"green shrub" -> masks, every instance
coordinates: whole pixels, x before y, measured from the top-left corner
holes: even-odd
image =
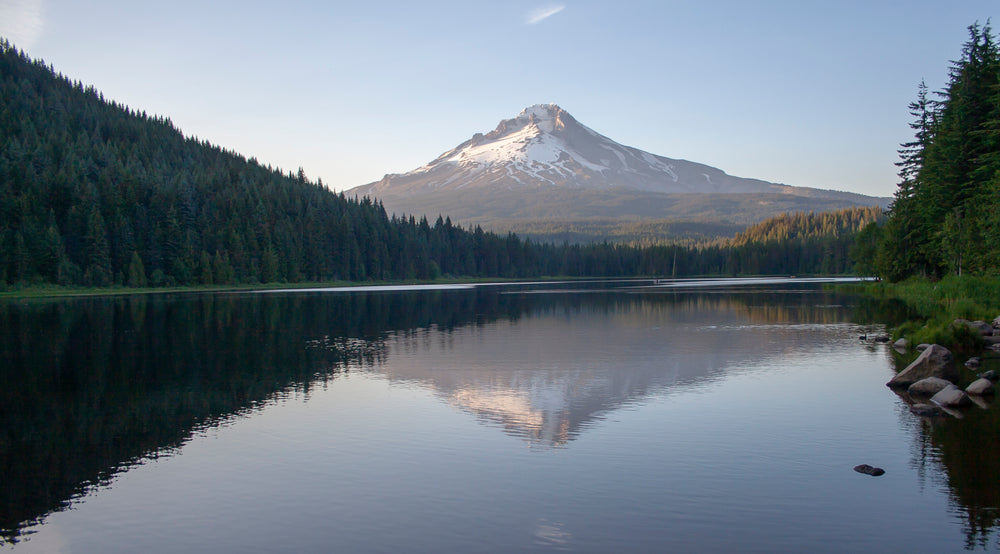
[[[892,334],[892,339],[897,340],[901,338],[907,338],[914,344],[920,344],[915,339],[917,332],[923,328],[923,322],[913,321],[908,321],[894,328]]]
[[[922,343],[943,345],[956,352],[970,352],[978,349],[983,345],[983,341],[978,332],[966,325],[954,323],[950,321],[931,320],[922,326],[917,327],[916,323],[908,323],[900,326],[897,330],[901,336],[905,336],[910,339],[913,344],[918,344]]]

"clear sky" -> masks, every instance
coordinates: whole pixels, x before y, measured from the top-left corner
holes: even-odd
[[[898,144],[910,139],[908,107],[922,78],[933,91],[944,87],[950,60],[958,58],[970,24],[1000,15],[998,0],[908,1],[719,0],[391,1],[259,1],[0,0],[0,35],[72,79],[93,85],[110,98],[147,113],[168,116],[182,131],[288,171],[301,168],[338,191],[412,169],[535,103],[557,103],[584,124],[618,142],[657,154],[709,164],[734,175],[790,184],[890,196],[895,189]]]

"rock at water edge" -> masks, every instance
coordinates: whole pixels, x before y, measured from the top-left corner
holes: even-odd
[[[958,370],[953,363],[953,355],[947,348],[934,344],[929,346],[906,368],[890,380],[886,385],[892,388],[905,388],[922,379],[929,377],[938,377],[953,382],[958,380]]]
[[[993,382],[985,378],[980,378],[970,384],[966,389],[966,393],[976,395],[994,394],[994,387]]]
[[[939,392],[932,397],[931,401],[936,404],[943,407],[959,407],[971,404],[971,401],[968,396],[964,391],[953,385],[950,385]]]
[[[936,377],[927,377],[916,382],[909,386],[907,392],[912,396],[931,397],[949,386],[954,385],[950,381]]]
[[[980,320],[974,321],[969,321],[961,318],[954,320],[954,326],[964,326],[968,327],[981,336],[992,336],[994,333],[993,325]]]

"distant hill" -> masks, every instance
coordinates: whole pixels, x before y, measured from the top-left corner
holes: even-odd
[[[530,106],[512,119],[503,120],[491,133],[479,133],[431,162],[408,173],[387,175],[380,181],[349,189],[345,194],[378,198],[390,212],[423,215],[448,214],[458,222],[522,233],[540,239],[553,237],[539,230],[557,224],[587,241],[614,237],[613,228],[620,224],[654,220],[664,232],[664,223],[688,222],[711,223],[722,229],[748,225],[785,212],[821,212],[857,206],[887,206],[890,200],[852,193],[791,186],[732,176],[704,164],[654,155],[616,142],[584,126],[556,104]]]

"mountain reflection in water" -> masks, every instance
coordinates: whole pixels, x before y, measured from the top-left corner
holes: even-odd
[[[809,342],[819,327],[845,319],[845,308],[813,309],[815,298],[808,298],[809,308],[767,306],[756,296],[700,296],[647,293],[584,296],[587,302],[538,307],[529,317],[426,334],[393,333],[385,341],[389,362],[379,367],[391,381],[417,382],[431,389],[448,402],[524,439],[534,446],[562,446],[610,412],[648,399],[704,386],[737,369],[796,354],[788,345]]]

